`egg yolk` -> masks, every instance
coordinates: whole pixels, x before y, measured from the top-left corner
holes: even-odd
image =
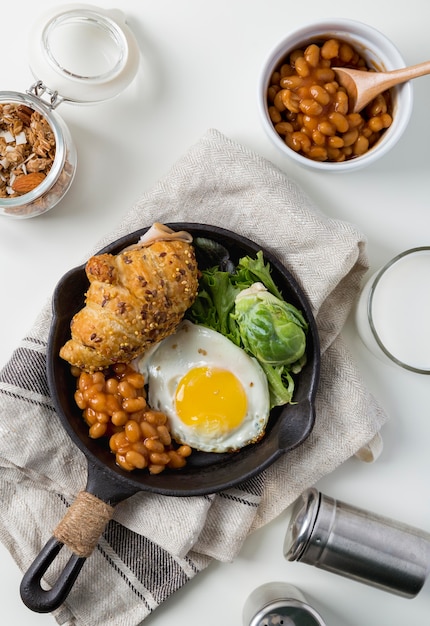
[[[183,376],[178,385],[175,400],[176,412],[183,423],[207,434],[215,433],[220,434],[233,430],[241,424],[247,412],[247,399],[245,391],[241,383],[231,371],[203,366],[191,369]]]

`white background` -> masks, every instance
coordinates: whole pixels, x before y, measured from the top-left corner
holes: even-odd
[[[142,64],[137,79],[118,99],[87,108],[63,104],[58,110],[70,128],[78,150],[79,164],[74,184],[62,203],[45,215],[29,220],[0,219],[1,302],[0,307],[0,365],[5,364],[16,345],[29,329],[63,272],[80,263],[102,235],[112,230],[126,212],[210,126],[273,161],[299,183],[327,215],[353,222],[366,234],[372,270],[406,248],[430,244],[429,190],[430,174],[430,76],[414,80],[415,108],[407,132],[391,153],[370,169],[346,175],[326,175],[305,170],[282,157],[265,136],[258,117],[256,91],[262,64],[274,45],[290,30],[314,18],[349,17],[364,21],[383,31],[398,46],[408,65],[430,59],[427,0],[413,0],[395,5],[365,0],[353,4],[342,1],[234,0],[122,0],[121,7],[142,48]],[[430,589],[428,581],[416,599],[407,600],[305,565],[284,561],[282,547],[288,513],[248,539],[239,557],[231,564],[214,564],[195,578],[144,622],[149,626],[205,624],[209,626],[240,625],[243,602],[254,587],[270,580],[286,580],[298,586],[331,626],[416,626],[429,623]],[[352,318],[344,332],[369,387],[391,415],[383,431],[385,449],[376,464],[368,465],[352,459],[317,485],[326,494],[430,531],[429,479],[430,473],[430,379],[380,364],[360,343]],[[1,18],[1,90],[25,91],[33,81],[25,46],[33,21],[43,10],[55,5],[45,0],[4,3]],[[19,599],[20,572],[5,549],[0,546],[0,585],[1,623],[30,626],[54,624],[52,616],[32,614]],[[99,6],[112,9],[112,3],[100,0]]]

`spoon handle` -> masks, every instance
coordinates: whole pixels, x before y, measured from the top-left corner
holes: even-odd
[[[419,77],[430,73],[430,61],[426,61],[412,66],[391,71],[385,73],[386,79],[386,87],[389,88],[396,85],[407,81],[411,79]]]

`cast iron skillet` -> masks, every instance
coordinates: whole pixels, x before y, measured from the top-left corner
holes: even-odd
[[[307,364],[297,377],[294,398],[295,403],[272,409],[265,437],[259,442],[234,453],[224,454],[193,452],[185,468],[151,475],[145,470],[128,473],[116,465],[114,456],[105,444],[88,436],[88,429],[74,401],[75,381],[70,372],[70,366],[58,356],[60,348],[70,336],[70,322],[72,317],[83,305],[88,284],[83,265],[71,270],[59,281],[53,296],[53,318],[48,342],[47,359],[47,371],[49,388],[58,417],[72,440],[85,455],[88,463],[88,476],[86,491],[100,500],[113,506],[141,490],[171,496],[193,496],[213,493],[230,488],[252,477],[266,468],[287,451],[297,447],[310,435],[315,419],[314,400],[318,385],[320,359],[318,333],[309,302],[298,283],[286,268],[282,266],[272,254],[253,242],[228,230],[212,226],[190,223],[173,223],[168,225],[175,230],[185,230],[191,233],[197,245],[199,238],[211,239],[225,247],[234,263],[244,255],[255,256],[260,249],[273,268],[272,275],[284,298],[302,310],[309,324],[307,344]],[[21,584],[21,598],[29,608],[38,612],[50,612],[63,603],[74,583],[86,559],[73,554],[51,590],[42,589],[41,579],[64,545],[53,536],[48,542],[25,574]],[[100,251],[116,254],[129,245],[137,242],[148,229],[146,228],[121,238]],[[199,267],[212,266],[214,260],[198,253]]]

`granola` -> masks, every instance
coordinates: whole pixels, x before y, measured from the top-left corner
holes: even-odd
[[[38,185],[50,171],[54,160],[56,147],[54,134],[47,120],[38,112],[23,104],[11,103],[0,103],[0,198],[12,198],[20,196],[30,191],[31,180],[35,181],[34,187]],[[26,179],[25,185],[23,177],[35,173],[39,175]]]

